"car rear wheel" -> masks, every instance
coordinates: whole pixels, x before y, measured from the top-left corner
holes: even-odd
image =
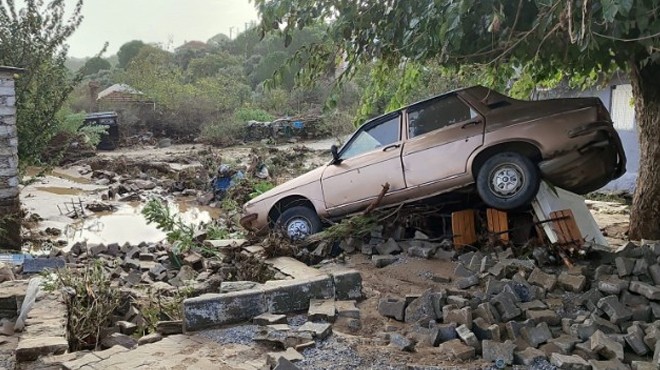
[[[510,210],[517,209],[530,204],[538,191],[540,183],[540,175],[537,167],[529,158],[514,152],[504,152],[496,155],[487,160],[478,171],[476,182],[479,195],[488,206],[503,210]]]
[[[292,240],[300,240],[304,239],[310,235],[317,233],[321,230],[321,222],[319,217],[316,212],[308,207],[302,206],[297,206],[285,210],[279,217],[276,223],[276,228],[281,231]]]

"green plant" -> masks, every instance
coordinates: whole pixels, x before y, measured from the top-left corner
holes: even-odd
[[[191,296],[193,292],[192,286],[185,286],[176,290],[173,296],[165,296],[149,288],[147,299],[138,302],[141,312],[145,320],[145,327],[142,328],[141,332],[155,332],[158,321],[167,321],[182,320],[182,314],[181,309],[183,300]]]
[[[70,350],[94,349],[100,340],[100,329],[110,326],[113,313],[120,303],[120,295],[118,289],[112,285],[109,276],[105,271],[102,261],[98,260],[80,269],[66,268],[57,270],[54,274],[46,273],[42,275],[44,279],[43,288],[48,291],[61,290],[68,309],[68,322],[67,327]]]
[[[160,230],[166,232],[167,240],[172,243],[175,254],[179,254],[187,251],[194,247],[196,242],[194,237],[197,229],[194,225],[183,222],[180,217],[176,216],[168,206],[156,198],[149,200],[141,212],[149,224],[155,223]]]
[[[202,128],[201,135],[201,139],[205,142],[212,145],[225,146],[237,143],[245,137],[246,130],[245,123],[237,123],[233,121],[218,121],[206,125]]]
[[[260,181],[253,183],[253,190],[249,195],[251,199],[252,199],[270,190],[276,186],[272,183],[267,181]]]
[[[237,109],[234,113],[234,121],[242,123],[250,121],[269,122],[275,118],[267,112],[258,108],[254,108],[244,107]]]

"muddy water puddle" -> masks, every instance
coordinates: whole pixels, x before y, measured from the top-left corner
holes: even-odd
[[[46,186],[44,187],[35,187],[36,190],[54,194],[59,195],[80,195],[84,192],[82,189],[78,188],[72,188],[52,186]]]
[[[116,243],[123,244],[127,242],[133,244],[144,242],[150,243],[162,241],[166,238],[166,234],[157,228],[155,224],[148,224],[141,212],[144,206],[143,204],[127,204],[119,207],[115,212],[97,213],[85,219],[67,225],[63,230],[63,237],[70,245],[77,242],[86,241],[93,244],[100,243]],[[198,207],[189,205],[185,203],[170,203],[169,207],[173,213],[177,214],[184,222],[196,224],[208,223],[218,216],[218,209],[207,207]]]

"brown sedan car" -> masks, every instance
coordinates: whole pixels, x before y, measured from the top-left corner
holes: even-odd
[[[247,203],[240,223],[246,228],[260,233],[279,226],[292,238],[301,238],[321,230],[321,218],[333,219],[364,210],[377,198],[385,182],[391,186],[378,206],[385,207],[420,200],[474,185],[483,202],[491,207],[506,210],[516,209],[528,205],[535,196],[542,177],[559,187],[582,194],[598,189],[625,172],[625,154],[608,112],[598,98],[578,98],[537,101],[523,101],[512,99],[480,85],[444,94],[413,104],[371,120],[362,125],[340,149],[332,148],[333,159],[330,163],[274,188]]]

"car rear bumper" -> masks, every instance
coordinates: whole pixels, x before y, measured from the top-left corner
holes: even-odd
[[[585,143],[574,150],[568,151],[552,158],[539,163],[539,168],[543,176],[554,185],[579,194],[584,194],[601,188],[611,181],[622,176],[626,170],[626,156],[620,139],[610,122],[595,122],[580,127],[569,132],[569,140],[582,139],[587,139]]]

